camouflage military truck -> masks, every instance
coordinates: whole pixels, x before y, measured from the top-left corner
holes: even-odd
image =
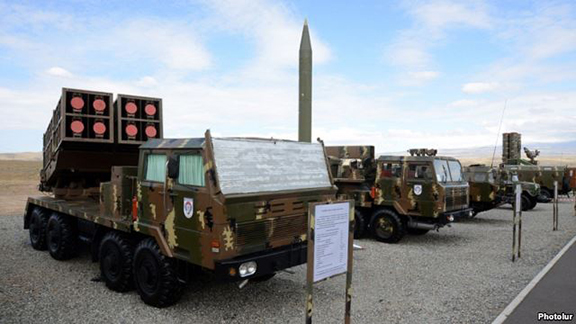
[[[569,177],[565,177],[566,167],[531,165],[503,165],[502,168],[504,171],[516,173],[520,181],[533,182],[540,185],[540,194],[542,202],[546,202],[553,198],[554,188],[554,181],[558,181],[558,190],[559,194],[568,194],[571,190]]]
[[[239,138],[212,138],[208,130],[203,138],[179,139],[150,139],[139,147],[139,160],[136,166],[112,166],[109,181],[101,182],[96,200],[89,196],[80,196],[70,199],[47,196],[29,197],[24,216],[24,228],[28,229],[33,248],[39,250],[47,249],[52,257],[58,260],[66,260],[76,255],[79,242],[88,242],[94,262],[99,260],[102,279],[111,290],[126,291],[134,286],[145,303],[158,307],[169,306],[178,300],[184,283],[198,271],[212,273],[215,277],[227,280],[267,280],[277,272],[306,262],[307,207],[310,202],[324,201],[335,198],[336,188],[333,184],[323,147],[320,143],[302,143],[289,141]]]
[[[435,150],[410,150],[413,156],[381,156],[375,160],[373,146],[335,146],[326,148],[330,161],[335,183],[338,187],[338,197],[355,199],[356,215],[355,237],[361,237],[365,230],[370,230],[374,237],[382,242],[393,243],[399,242],[406,233],[421,235],[449,224],[456,218],[471,216],[472,210],[468,205],[469,194],[468,184],[462,176],[460,163],[455,158],[435,156]]]
[[[489,167],[485,165],[472,165],[463,168],[464,177],[468,181],[470,188],[470,206],[473,208],[474,216],[480,212],[486,211],[507,203],[512,204],[515,202],[515,184],[519,182],[516,175],[510,175],[504,171],[498,171],[498,169]],[[521,201],[523,211],[531,210],[537,205],[540,188],[538,184],[530,182],[520,182],[523,191]]]

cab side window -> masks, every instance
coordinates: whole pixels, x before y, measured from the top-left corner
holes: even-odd
[[[383,178],[394,177],[401,177],[402,175],[402,167],[400,163],[383,163],[382,170],[382,176]]]
[[[408,173],[407,175],[408,179],[419,179],[421,180],[430,178],[428,173],[430,168],[426,165],[410,164],[408,169]]]
[[[178,183],[186,185],[199,186],[205,186],[204,167],[202,156],[198,154],[185,154],[179,156],[179,166]]]
[[[146,169],[145,180],[159,182],[164,182],[166,174],[166,162],[167,160],[166,155],[160,154],[148,154],[146,161]]]

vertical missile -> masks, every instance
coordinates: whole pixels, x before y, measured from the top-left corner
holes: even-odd
[[[307,20],[305,20],[303,28],[299,53],[299,115],[298,136],[298,140],[302,142],[311,142],[312,120],[311,103],[312,105],[312,52]]]

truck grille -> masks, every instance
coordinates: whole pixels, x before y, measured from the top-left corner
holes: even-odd
[[[239,223],[236,224],[236,247],[240,250],[246,250],[257,247],[260,248],[275,247],[290,244],[300,239],[301,236],[307,232],[307,213],[302,213],[296,215],[284,216],[265,219],[251,222]]]
[[[446,211],[462,209],[466,208],[468,205],[468,187],[457,187],[455,188],[446,188]]]

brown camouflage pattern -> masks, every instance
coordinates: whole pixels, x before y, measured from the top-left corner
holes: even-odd
[[[526,181],[513,181],[512,177],[515,173],[509,170],[493,168],[485,165],[473,165],[463,168],[464,175],[470,186],[470,202],[473,204],[484,204],[487,210],[495,207],[502,203],[513,199],[515,185],[520,182],[523,192],[536,199],[540,192],[540,187],[537,183]],[[488,177],[492,173],[492,180]],[[507,201],[506,197],[510,198]]]
[[[306,241],[308,203],[334,200],[336,191],[334,186],[327,188],[273,192],[257,194],[226,196],[219,190],[218,171],[215,166],[210,134],[208,130],[204,139],[183,139],[179,140],[161,139],[148,142],[140,147],[139,167],[116,167],[112,169],[112,180],[101,184],[100,202],[89,199],[72,201],[55,199],[51,197],[29,198],[27,206],[36,205],[95,222],[101,225],[129,232],[133,231],[154,237],[164,255],[177,258],[208,269],[214,269],[216,261],[231,259],[238,256]],[[144,168],[146,156],[153,153],[166,154],[169,159],[181,154],[201,154],[204,165],[205,187],[195,187],[178,184],[174,179],[167,178],[166,185],[162,182],[146,181]],[[193,217],[187,218],[184,214],[184,198],[193,198]],[[138,203],[137,219],[132,221],[132,200],[135,196]]]
[[[531,165],[503,165],[503,171],[512,172],[517,173],[519,181],[526,182],[532,182],[540,185],[541,189],[550,190],[548,191],[553,192],[554,186],[554,181],[558,181],[560,193],[566,193],[563,187],[563,179],[566,167],[547,166]]]
[[[414,156],[382,156],[377,159],[364,160],[349,158],[342,158],[342,156],[355,156],[345,152],[361,152],[363,147],[370,146],[357,146],[350,148],[340,147],[326,147],[328,154],[340,154],[336,156],[330,155],[331,168],[338,188],[338,199],[354,199],[356,207],[371,208],[376,206],[391,207],[399,214],[418,217],[435,218],[445,212],[468,208],[468,186],[467,181],[439,184],[433,170],[433,159],[458,160],[448,157]],[[408,174],[410,164],[428,167],[426,179],[409,179]],[[383,165],[387,163],[398,164],[402,170],[400,177],[385,176]],[[421,188],[421,194],[415,194],[414,189],[415,185]],[[355,167],[352,162],[357,162]]]

